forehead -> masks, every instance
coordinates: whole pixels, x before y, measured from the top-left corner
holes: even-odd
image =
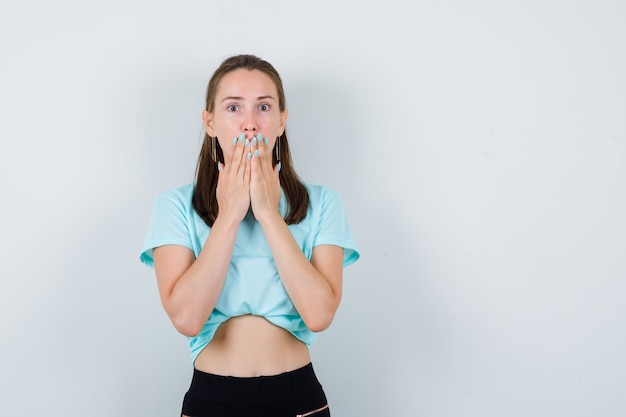
[[[258,70],[237,69],[224,75],[217,88],[216,98],[233,96],[240,97],[252,97],[271,96],[277,99],[277,89],[272,79],[266,74]]]

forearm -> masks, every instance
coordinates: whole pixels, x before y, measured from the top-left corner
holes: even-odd
[[[239,223],[218,216],[202,249],[198,256],[179,277],[169,291],[165,291],[162,297],[163,304],[172,322],[178,331],[188,336],[194,336],[198,334],[211,314],[221,293],[227,274],[238,229]]]
[[[318,332],[326,329],[332,322],[341,298],[340,288],[334,290],[329,281],[306,257],[295,240],[284,220],[278,214],[261,223],[267,241],[274,258],[280,276],[284,286],[298,312],[309,329]]]

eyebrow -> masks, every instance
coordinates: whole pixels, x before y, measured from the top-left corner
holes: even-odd
[[[242,100],[245,98],[238,96],[226,96],[221,102],[227,101],[230,100]],[[276,100],[273,96],[269,95],[264,95],[266,96],[260,96],[255,100],[265,100],[270,99],[276,101]]]

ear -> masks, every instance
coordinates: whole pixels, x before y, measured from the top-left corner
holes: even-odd
[[[280,135],[281,137],[285,130],[287,118],[288,118],[288,111],[286,108],[283,112],[281,112],[280,118],[279,137]]]
[[[209,111],[205,110],[202,113],[202,119],[204,127],[207,133],[210,137],[215,137],[215,130],[213,124],[213,114],[208,112]]]

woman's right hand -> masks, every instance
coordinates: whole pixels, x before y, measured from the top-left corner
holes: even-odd
[[[243,136],[239,136],[242,140],[235,138],[231,148],[224,150],[225,164],[219,166],[218,182],[216,193],[219,209],[218,215],[214,223],[202,249],[196,259],[191,249],[174,244],[157,247],[153,252],[156,275],[162,303],[176,329],[181,333],[189,337],[194,337],[201,331],[214,308],[221,293],[227,275],[239,225],[250,208],[250,161],[247,157],[250,146],[246,147]]]
[[[219,174],[216,195],[219,209],[218,216],[232,216],[235,220],[239,221],[243,220],[250,206],[250,159],[248,158],[249,146],[248,140],[241,134],[239,138],[235,137],[232,142],[232,152],[224,152],[226,160],[226,155],[231,154],[230,160],[224,164],[218,163]]]

